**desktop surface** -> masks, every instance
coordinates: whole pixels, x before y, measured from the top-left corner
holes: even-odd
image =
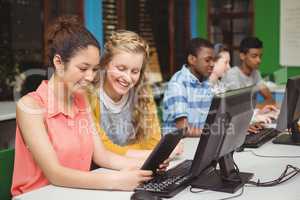
[[[77,189],[58,187],[51,185],[49,185],[42,188],[17,196],[13,199],[18,200],[47,200],[66,199],[75,200],[98,199],[108,199],[112,200],[129,199],[134,192],[110,191]],[[245,151],[234,154],[235,160],[241,171],[245,171],[254,173],[252,180],[257,181],[258,177],[262,181],[268,181],[278,178],[288,163],[300,168],[300,158],[264,158],[255,156],[246,149]],[[300,175],[297,175],[290,180],[280,185],[273,187],[261,187],[245,186],[243,194],[235,199],[240,200],[262,199],[283,200],[294,200],[299,197],[300,179]],[[300,150],[299,146],[275,145],[269,142],[257,149],[250,149],[254,152],[261,155],[286,156],[300,156]],[[176,200],[187,199],[191,200],[196,199],[217,199],[229,197],[239,194],[242,190],[238,190],[236,193],[232,194],[210,191],[206,191],[198,193],[190,193],[190,187],[187,188],[172,198]],[[185,153],[177,160],[170,163],[172,167],[186,159],[192,159],[199,140],[192,138],[184,139]],[[96,169],[94,173],[107,170],[105,169]]]

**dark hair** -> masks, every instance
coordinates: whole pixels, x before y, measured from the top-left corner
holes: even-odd
[[[189,55],[197,56],[195,55],[197,55],[197,51],[201,49],[202,47],[211,48],[213,49],[213,46],[211,42],[205,39],[197,37],[198,38],[194,38],[189,41],[186,52],[186,60],[187,64],[188,62],[187,60]]]
[[[56,19],[53,24],[48,27],[47,33],[46,44],[47,42],[47,47],[46,51],[48,59],[48,66],[54,67],[53,59],[56,54],[60,55],[61,58],[64,63],[68,63],[71,58],[75,55],[77,51],[86,48],[90,45],[94,46],[100,50],[100,46],[98,42],[94,36],[86,29],[77,16],[61,16]]]
[[[215,55],[214,60],[216,61],[221,57],[220,53],[224,52],[228,52],[229,54],[229,48],[224,44],[220,43],[216,43],[214,46],[214,53]]]
[[[243,39],[240,44],[240,52],[242,53],[246,53],[252,48],[259,49],[263,48],[263,42],[259,39],[256,37],[247,37]]]

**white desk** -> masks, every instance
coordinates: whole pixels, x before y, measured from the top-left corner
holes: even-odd
[[[107,191],[95,190],[74,189],[58,187],[50,185],[15,197],[15,200],[52,200],[63,199],[76,200],[97,199],[101,200],[108,199],[113,200],[126,199],[130,199],[132,192]],[[252,155],[250,152],[235,153],[235,160],[241,171],[256,173],[253,180],[259,178],[263,181],[269,181],[278,178],[285,168],[286,164],[291,164],[300,168],[300,158],[263,158]],[[276,200],[294,200],[300,197],[300,175],[298,175],[287,182],[277,186],[268,188],[249,187],[245,187],[244,194],[236,199],[241,200],[263,199],[265,200],[269,199]],[[268,143],[258,149],[253,150],[258,154],[280,156],[300,156],[300,150],[299,146],[293,146],[275,145],[271,143]],[[183,199],[190,200],[197,199],[214,200],[231,196],[239,193],[241,191],[238,191],[234,194],[230,194],[211,191],[206,191],[196,194],[190,192],[189,187],[171,199]],[[192,158],[198,141],[197,139],[185,139],[185,152],[181,159],[188,158]]]

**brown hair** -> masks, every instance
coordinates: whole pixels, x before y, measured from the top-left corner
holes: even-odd
[[[60,16],[48,27],[46,39],[47,47],[46,52],[48,59],[48,66],[54,67],[53,59],[55,55],[59,55],[64,63],[68,63],[73,56],[80,50],[86,48],[90,45],[94,46],[100,50],[100,46],[98,42],[94,36],[86,29],[77,16]]]

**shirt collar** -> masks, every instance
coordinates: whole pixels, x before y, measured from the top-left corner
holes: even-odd
[[[53,92],[53,89],[49,86],[48,81],[42,81],[42,82],[36,91],[41,97],[43,99],[43,103],[47,106],[44,106],[48,109],[46,110],[48,119],[49,118],[51,118],[59,114],[63,114],[70,117],[70,118],[74,118],[79,112],[82,112],[86,110],[86,105],[84,96],[80,94],[74,94],[73,97],[73,108],[72,106],[73,111],[72,114],[69,113],[64,110],[62,105],[58,103]]]
[[[202,82],[193,74],[192,73],[188,67],[188,65],[184,64],[182,68],[182,72],[187,76],[187,80],[191,81],[190,82],[199,84],[201,86],[206,86],[206,87],[210,86],[210,85],[208,81],[209,80],[202,81]]]

